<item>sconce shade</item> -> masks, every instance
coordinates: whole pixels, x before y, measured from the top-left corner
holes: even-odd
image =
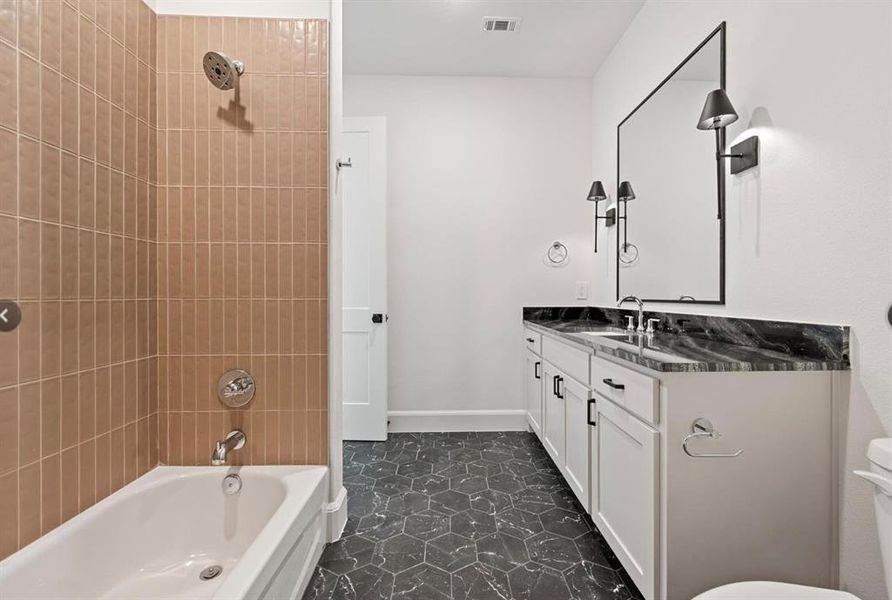
[[[724,90],[717,89],[712,91],[708,94],[698,123],[697,128],[703,130],[710,130],[722,128],[734,122],[738,119],[738,115]]]
[[[618,199],[621,201],[629,201],[635,199],[636,197],[631,185],[628,181],[624,181],[620,183],[618,191]]]
[[[590,190],[587,197],[587,200],[596,202],[607,199],[606,191],[601,181],[594,181],[591,186]]]

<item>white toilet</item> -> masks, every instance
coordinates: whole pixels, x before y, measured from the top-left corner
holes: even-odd
[[[855,473],[874,484],[875,508],[887,590],[892,594],[892,438],[873,439],[868,447],[867,455],[870,465],[870,471],[855,471]],[[693,600],[857,600],[856,596],[846,592],[778,582],[758,581],[750,581],[730,584],[718,587],[696,596]]]

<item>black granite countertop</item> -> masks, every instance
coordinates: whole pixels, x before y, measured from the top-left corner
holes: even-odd
[[[775,341],[763,346],[744,340],[745,344],[730,343],[726,340],[720,341],[682,332],[658,332],[651,334],[630,333],[605,320],[539,318],[554,315],[525,313],[524,323],[533,329],[565,339],[593,350],[596,354],[605,355],[659,372],[727,372],[750,371],[813,371],[850,369],[846,346],[846,352],[810,352],[811,356],[794,353]]]

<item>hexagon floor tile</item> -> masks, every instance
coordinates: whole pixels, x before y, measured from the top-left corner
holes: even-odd
[[[642,598],[534,434],[526,432],[461,432],[453,433],[392,433],[386,442],[344,442],[344,480],[348,495],[348,525],[341,540],[327,546],[302,600],[587,600],[638,600]]]

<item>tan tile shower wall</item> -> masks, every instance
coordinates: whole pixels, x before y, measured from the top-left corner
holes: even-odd
[[[158,204],[160,461],[171,464],[208,464],[213,443],[236,426],[247,432],[248,446],[231,456],[236,463],[327,463],[326,317],[327,211],[327,26],[324,21],[160,16],[158,36],[159,182]],[[216,381],[225,370],[238,367],[253,373],[257,383],[257,396],[246,409],[228,410],[216,399]],[[204,52],[213,48],[245,62],[246,70],[238,91],[221,91],[211,86],[200,68]]]
[[[0,298],[17,299],[23,310],[22,324],[12,333],[0,333],[0,559],[22,547],[153,467],[157,462],[156,336],[154,330],[156,303],[155,188],[156,125],[155,96],[156,16],[138,0],[0,0]]]

